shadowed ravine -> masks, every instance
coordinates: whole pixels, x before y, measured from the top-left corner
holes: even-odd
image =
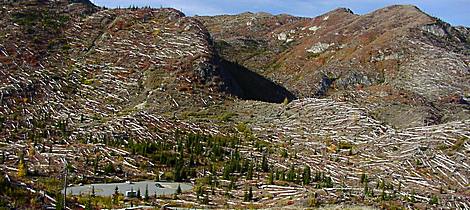
[[[224,71],[228,72],[231,77],[232,81],[230,85],[233,94],[234,94],[242,99],[249,100],[256,100],[265,102],[278,103],[283,102],[286,98],[290,101],[296,99],[295,95],[290,92],[282,86],[254,72],[239,64],[231,62],[226,60],[221,60],[221,67]]]

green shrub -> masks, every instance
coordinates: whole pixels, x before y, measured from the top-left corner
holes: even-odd
[[[429,204],[434,205],[439,203],[438,197],[434,195],[432,195],[430,199]]]
[[[94,81],[94,79],[85,79],[84,81],[83,79],[83,84],[88,85],[92,85]]]
[[[340,143],[339,141],[338,148],[341,149],[352,149],[353,147],[353,145],[351,143],[342,141]]]
[[[234,116],[236,116],[236,114],[231,112],[226,112],[218,116],[218,120],[226,122],[227,121],[231,121],[231,118]]]

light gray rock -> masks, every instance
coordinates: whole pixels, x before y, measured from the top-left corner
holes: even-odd
[[[307,49],[307,52],[314,53],[316,54],[325,52],[329,47],[334,45],[334,43],[323,43],[319,42],[314,45],[309,49]]]

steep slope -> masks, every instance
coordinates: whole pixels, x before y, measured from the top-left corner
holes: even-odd
[[[167,112],[183,103],[190,104],[215,103],[221,96],[218,91],[209,92],[210,88],[219,88],[217,81],[210,41],[206,32],[194,21],[175,10],[168,9],[154,10],[109,10],[69,17],[61,17],[60,13],[74,14],[65,11],[78,3],[50,2],[44,5],[36,5],[35,0],[30,3],[12,3],[11,7],[15,13],[5,17],[3,23],[14,22],[5,28],[14,27],[10,30],[5,30],[6,35],[1,44],[4,62],[2,62],[2,113],[5,122],[16,121],[19,110],[30,114],[20,119],[21,124],[28,128],[36,121],[48,121],[42,118],[51,118],[58,121],[66,121],[70,127],[75,127],[77,123],[92,122],[88,125],[95,126],[95,120],[115,119],[110,116],[133,114],[135,110],[144,109],[147,101],[162,109],[158,113]],[[35,10],[41,10],[41,18],[36,17],[38,12],[26,13]],[[7,123],[5,132],[9,130],[11,123]],[[23,7],[26,12],[18,11],[18,7]],[[62,18],[67,22],[58,23]],[[212,94],[215,100],[209,99]]]
[[[36,1],[10,3],[2,7],[2,13],[7,14],[0,19],[3,27],[0,43],[1,56],[0,111],[0,133],[2,155],[7,158],[2,160],[2,166],[10,165],[16,167],[18,155],[26,153],[23,148],[31,148],[29,155],[25,158],[31,172],[45,176],[56,176],[62,166],[62,156],[76,157],[68,161],[77,169],[70,175],[84,177],[97,175],[88,163],[89,158],[97,158],[96,166],[117,163],[120,156],[108,154],[110,146],[98,146],[111,141],[127,142],[173,142],[175,130],[206,133],[218,133],[217,127],[209,130],[207,126],[180,121],[173,118],[186,110],[196,109],[222,103],[222,99],[231,97],[222,91],[224,87],[216,66],[217,57],[213,53],[211,42],[208,34],[200,23],[173,9],[109,10],[100,11],[86,4],[57,1],[41,3]],[[134,156],[120,169],[130,176],[141,175],[141,170],[132,166],[139,165],[142,156]],[[130,154],[122,151],[117,154]],[[38,151],[35,156],[32,151]]]
[[[294,99],[293,95],[282,87],[258,75],[232,63],[221,60],[215,52],[210,35],[200,22],[174,9],[123,9],[101,10],[88,2],[64,1],[34,1],[7,2],[1,9],[3,15],[0,24],[3,28],[0,41],[0,105],[0,137],[3,142],[25,145],[32,143],[38,151],[50,150],[59,153],[65,149],[73,152],[77,158],[83,153],[92,154],[98,147],[82,144],[114,141],[135,142],[174,141],[174,131],[218,134],[218,128],[205,123],[196,124],[179,120],[188,113],[215,107],[221,107],[220,116],[225,112],[224,102],[234,100],[232,95],[248,99],[280,103],[286,99]],[[38,158],[31,170],[46,174],[56,171],[43,164],[45,160],[43,156]],[[81,175],[94,175],[87,167],[79,167],[76,172]],[[21,152],[20,148],[13,146],[6,156]],[[85,161],[83,156],[74,160],[74,164],[81,165]],[[139,170],[128,168],[130,173],[138,174]],[[135,158],[131,163],[136,165],[139,158]],[[61,159],[53,158],[58,164]]]
[[[469,52],[470,46],[465,28],[456,28],[427,15],[414,6],[398,5],[378,10],[365,15],[356,15],[347,9],[338,9],[315,18],[292,18],[280,24],[284,16],[262,16],[261,27],[255,25],[257,21],[250,21],[254,25],[246,26],[246,14],[210,18],[199,17],[214,35],[219,52],[228,60],[237,61],[242,65],[270,78],[284,86],[298,97],[331,96],[341,100],[355,101],[373,108],[375,116],[397,127],[405,127],[438,123],[468,117],[468,107],[458,103],[469,91]],[[228,32],[232,28],[246,28],[245,35],[238,33],[232,34]],[[410,111],[418,114],[412,117],[407,117]],[[389,119],[402,118],[402,123]],[[250,19],[257,20],[257,16],[252,13]],[[449,98],[457,98],[449,102]]]
[[[248,99],[282,102],[284,98],[293,99],[292,95],[281,87],[255,74],[250,74],[246,77],[233,76],[240,68],[224,63],[224,68],[219,67],[219,58],[214,52],[210,35],[198,21],[172,9],[106,10],[101,11],[89,4],[64,1],[26,1],[6,4],[1,10],[5,15],[1,22],[5,29],[0,43],[2,72],[1,85],[2,120],[6,125],[2,131],[6,133],[13,129],[21,131],[7,136],[18,136],[22,133],[28,133],[37,120],[47,122],[51,125],[65,122],[72,132],[71,139],[77,139],[91,131],[112,125],[125,127],[120,120],[142,112],[148,112],[173,118],[177,113],[221,103],[223,98],[230,98],[229,93]],[[28,129],[22,130],[12,125],[17,122]],[[72,131],[80,126],[85,132]],[[155,138],[151,135],[147,137],[138,134],[138,138]],[[265,91],[265,95],[258,94],[254,90]],[[18,118],[20,112],[29,114]],[[101,133],[97,130],[92,136]]]

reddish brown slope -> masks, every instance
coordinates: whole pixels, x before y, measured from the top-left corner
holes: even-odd
[[[403,124],[409,126],[440,122],[441,118],[456,119],[468,115],[468,109],[461,105],[442,102],[449,97],[463,98],[469,91],[469,48],[468,35],[464,29],[455,28],[424,13],[415,6],[405,5],[394,5],[363,15],[356,15],[347,9],[338,9],[315,18],[303,18],[293,19],[289,23],[265,26],[266,31],[246,32],[245,36],[220,36],[226,32],[217,29],[215,33],[219,51],[225,59],[235,61],[280,83],[300,97],[324,96],[329,95],[342,100],[356,101],[368,107],[382,120],[403,119]],[[223,21],[218,23],[228,29],[240,27],[245,24],[245,20],[241,21],[239,16],[231,16],[230,22],[224,15]],[[211,31],[217,27],[218,17],[199,17]],[[402,122],[392,120],[391,123],[401,127]],[[273,21],[283,16],[269,16]],[[418,114],[408,119],[410,111]],[[394,113],[393,116],[384,115],[380,117],[384,113]],[[388,108],[397,103],[398,107]],[[263,24],[270,23],[264,20]]]

